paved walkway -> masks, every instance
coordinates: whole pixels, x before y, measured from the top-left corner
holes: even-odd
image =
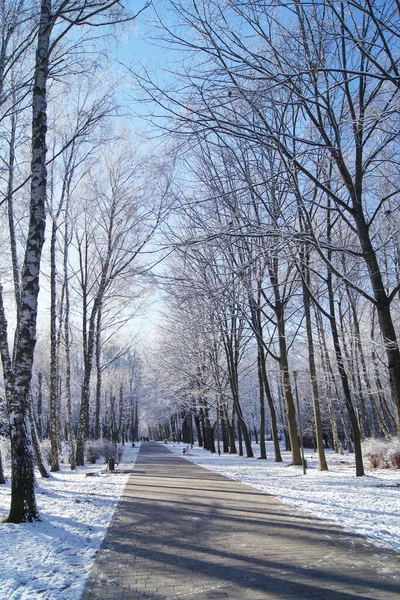
[[[138,600],[144,598],[159,600],[346,600],[400,600],[400,555],[368,544],[364,538],[346,533],[339,527],[283,504],[277,499],[184,460],[181,456],[169,452],[165,446],[149,442],[142,444],[134,472],[130,477],[83,595],[83,600]]]

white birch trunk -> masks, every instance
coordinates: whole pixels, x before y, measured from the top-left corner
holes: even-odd
[[[38,34],[32,102],[32,135],[30,220],[21,283],[21,295],[20,316],[17,328],[16,346],[14,350],[15,362],[9,408],[12,457],[12,484],[10,513],[7,520],[15,523],[39,520],[35,496],[34,464],[29,419],[30,390],[33,360],[36,337],[37,308],[39,288],[40,265],[45,229],[46,169],[46,134],[47,130],[46,101],[46,88],[48,76],[49,48],[52,22],[51,9],[51,0],[42,0]]]

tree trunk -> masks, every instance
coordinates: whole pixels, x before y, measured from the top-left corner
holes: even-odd
[[[118,439],[115,441],[121,441],[123,437],[124,431],[124,424],[125,420],[124,413],[124,395],[123,384],[120,385],[119,393],[119,397],[118,418],[118,425],[117,429],[118,433]]]
[[[69,461],[71,470],[74,470],[76,466],[75,457],[75,440],[72,419],[72,404],[71,381],[71,368],[70,345],[70,301],[69,286],[68,263],[69,235],[69,198],[67,195],[65,214],[64,237],[64,254],[63,258],[64,276],[65,304],[64,329],[65,357],[65,377],[66,399],[66,423],[69,445]]]
[[[201,428],[200,419],[196,407],[195,409],[194,418],[196,430],[197,434],[198,444],[199,447],[203,447],[204,441],[203,443],[203,438]]]
[[[259,443],[257,427],[255,426],[254,425],[253,432],[255,440],[255,442],[258,446]]]
[[[38,377],[38,390],[37,413],[37,418],[38,428],[37,426],[39,440],[42,440],[43,429],[42,424],[42,414],[43,392],[43,377],[41,372],[39,372]]]
[[[282,462],[282,458],[280,448],[278,432],[277,423],[276,413],[275,408],[268,377],[266,368],[265,359],[265,354],[263,346],[261,349],[261,356],[262,360],[261,364],[263,379],[263,384],[267,399],[270,413],[271,420],[271,424],[272,436],[274,448],[274,458],[275,462]]]
[[[225,415],[227,411],[225,406],[224,405],[222,400],[221,399],[219,408],[220,414],[220,418],[221,428],[223,447],[223,453],[229,453],[229,437],[227,425]]]
[[[199,410],[201,429],[202,433],[203,445],[204,449],[208,450],[208,440],[205,422],[204,411],[202,405],[201,406],[202,401],[203,400],[199,399]]]
[[[93,363],[93,359],[95,344],[95,328],[96,318],[101,305],[101,300],[102,294],[99,294],[94,303],[90,317],[86,343],[84,345],[85,349],[84,358],[84,373],[81,394],[81,400],[76,445],[76,466],[84,466],[84,449],[85,443],[89,436],[90,385]]]
[[[368,396],[375,418],[379,425],[387,440],[391,440],[391,435],[388,427],[376,404],[368,372],[366,360],[361,340],[360,326],[354,298],[352,293],[348,285],[346,285],[346,290],[352,314],[353,324],[355,332],[355,342],[361,364],[361,368]]]
[[[309,263],[309,259],[308,248],[305,251],[305,260],[301,262],[304,267],[302,281],[303,300],[306,325],[308,352],[311,386],[312,393],[314,414],[315,434],[319,459],[319,470],[324,471],[328,470],[324,448],[323,435],[319,395],[317,380],[317,374],[315,362],[314,342],[312,330],[311,312],[309,288],[310,280],[310,276],[308,267]]]
[[[4,484],[6,483],[6,479],[4,474],[2,458],[1,453],[0,451],[0,484]]]
[[[335,409],[332,399],[332,382],[334,381],[332,368],[326,344],[325,335],[320,312],[316,308],[315,313],[321,357],[321,361],[323,369],[325,384],[327,401],[332,433],[333,445],[334,451],[337,453],[344,454],[339,441],[337,421]],[[335,397],[339,397],[338,392]]]
[[[51,296],[50,309],[50,396],[49,400],[50,416],[50,433],[51,455],[51,472],[56,472],[60,470],[59,464],[58,445],[58,367],[57,344],[57,300],[56,277],[56,252],[57,222],[55,216],[53,219],[50,246],[50,292]]]
[[[227,425],[229,437],[229,454],[237,454],[236,442],[235,439],[234,416],[234,411],[232,411],[232,415],[231,419],[229,419],[227,407],[225,405],[225,417]]]
[[[279,366],[281,375],[281,379],[286,409],[286,413],[293,465],[302,465],[299,441],[297,431],[296,414],[289,371],[286,338],[284,308],[280,294],[278,280],[278,268],[277,259],[272,259],[270,269],[270,278],[274,293],[275,302],[274,309],[277,321],[277,331],[279,339]]]
[[[243,436],[246,449],[246,454],[248,458],[252,458],[254,455],[252,449],[247,427],[243,417],[242,411],[239,398],[238,373],[237,370],[237,360],[230,345],[227,349],[229,379],[233,401],[234,412],[238,422],[238,428]],[[239,442],[241,442],[241,438],[239,438]]]
[[[205,408],[205,421],[207,440],[207,448],[211,453],[215,453],[215,442],[214,429],[212,425],[211,424],[209,416],[209,409],[206,405]]]
[[[374,367],[374,376],[378,394],[379,401],[382,409],[383,414],[385,414],[388,421],[390,425],[390,430],[395,432],[396,426],[396,422],[390,409],[387,402],[384,391],[380,376],[379,363],[377,354],[375,350],[375,309],[373,306],[372,310],[371,327],[371,340],[372,344],[371,354],[372,360]]]
[[[354,200],[355,208],[355,214],[354,219],[356,224],[361,246],[364,253],[364,259],[367,265],[376,303],[376,309],[381,332],[385,347],[388,367],[392,401],[395,409],[396,419],[397,433],[400,437],[400,352],[395,329],[390,308],[390,302],[385,290],[384,284],[376,255],[371,243],[369,230],[363,213],[361,208]]]
[[[48,73],[50,36],[52,24],[51,7],[51,0],[42,0],[37,40],[32,102],[32,138],[30,216],[24,263],[21,281],[21,293],[20,316],[17,326],[16,344],[14,349],[13,380],[8,382],[12,462],[11,508],[7,521],[17,523],[39,520],[35,494],[34,464],[28,413],[29,409],[33,359],[36,337],[37,308],[41,255],[43,246],[46,219],[45,212],[46,188],[46,138],[47,126],[46,103],[46,92]],[[7,328],[3,305],[0,332]]]
[[[11,117],[10,147],[9,152],[8,177],[7,190],[7,200],[8,216],[10,240],[10,248],[11,252],[13,276],[15,302],[16,306],[16,319],[18,323],[20,312],[20,299],[21,295],[19,266],[15,226],[14,207],[14,178],[15,156],[16,121],[17,117],[16,110]]]
[[[343,351],[348,367],[352,381],[353,387],[353,391],[355,408],[355,412],[360,433],[361,440],[363,441],[366,436],[364,429],[363,417],[363,413],[360,402],[360,399],[357,393],[357,388],[355,376],[355,368],[349,352],[347,348],[347,338],[344,327],[343,318],[343,314],[342,310],[341,301],[339,301],[339,320],[341,332],[341,336],[343,341]]]
[[[260,417],[260,459],[267,459],[265,436],[265,409],[264,392],[264,388],[262,366],[262,362],[263,358],[260,353],[260,346],[258,343],[257,352],[257,369],[259,388],[259,395]]]
[[[100,439],[100,416],[101,396],[102,382],[101,359],[101,310],[99,310],[97,315],[96,336],[95,361],[96,361],[96,392],[95,401],[94,424],[94,439]]]
[[[243,448],[243,441],[242,430],[238,419],[236,420],[237,426],[238,439],[239,451],[239,456],[243,456],[244,455]]]
[[[356,472],[356,476],[364,476],[364,471],[361,444],[361,437],[356,414],[352,402],[350,389],[342,355],[336,321],[334,300],[332,284],[332,275],[328,271],[328,288],[330,312],[330,322],[333,341],[337,362],[340,377],[343,389],[345,401],[350,420],[354,445]]]
[[[261,320],[260,297],[259,292],[258,303],[249,293],[249,301],[251,313],[251,321],[253,330],[257,340],[258,362],[258,369],[260,396],[260,423],[264,423],[263,432],[260,425],[260,437],[261,441],[264,445],[264,449],[260,445],[261,458],[266,458],[265,433],[265,418],[264,391],[266,396],[270,413],[272,436],[274,447],[275,462],[282,462],[278,436],[276,413],[268,379],[265,362],[265,355],[263,333],[263,329]],[[260,369],[261,371],[261,381],[260,378]]]
[[[347,446],[347,449],[350,454],[354,452],[352,441],[350,436],[349,433],[345,418],[343,409],[341,407],[340,410],[341,421],[343,429],[343,433],[345,437]]]
[[[49,472],[48,472],[44,462],[43,457],[41,450],[34,417],[33,415],[32,406],[29,409],[29,420],[31,429],[32,439],[35,461],[37,467],[42,478],[49,478],[50,476]]]

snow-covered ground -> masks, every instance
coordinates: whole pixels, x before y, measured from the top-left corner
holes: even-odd
[[[212,454],[200,448],[195,447],[183,455],[185,459],[276,496],[285,502],[311,512],[317,516],[334,521],[348,530],[364,535],[376,544],[388,546],[400,551],[400,470],[367,470],[364,477],[355,477],[354,456],[327,453],[329,471],[322,472],[318,471],[318,456],[314,453],[306,449],[307,471],[305,476],[301,467],[289,466],[291,459],[290,453],[283,452],[283,463],[273,463],[273,445],[267,444],[268,460],[250,459],[233,455],[224,455]],[[167,447],[171,450],[182,454],[183,444],[168,443]],[[259,456],[259,446],[253,446],[255,457]]]
[[[0,600],[77,600],[81,597],[86,579],[105,534],[115,508],[129,475],[102,473],[106,466],[100,463],[71,471],[67,465],[61,465],[61,471],[53,474],[50,479],[41,479],[38,475],[37,502],[42,522],[18,525],[0,523]],[[3,519],[7,516],[10,504],[10,481],[5,485],[0,485],[0,515]],[[125,446],[119,469],[132,469],[140,448],[133,448]],[[89,472],[95,476],[85,476]]]
[[[38,477],[37,500],[42,522],[20,525],[0,523],[0,600],[80,600],[87,577],[128,477],[127,475],[101,473],[105,465],[97,464],[71,471],[63,464],[60,472],[45,480]],[[307,450],[308,471],[304,477],[301,467],[290,467],[290,453],[283,452],[284,464],[277,464],[270,458],[266,461],[229,455],[213,455],[199,448],[192,448],[189,454],[182,455],[183,444],[168,443],[167,447],[191,461],[274,495],[286,502],[310,511],[316,515],[339,523],[349,530],[365,535],[376,543],[385,545],[400,551],[400,470],[369,470],[364,478],[355,478],[354,457],[328,454],[329,472],[318,472],[317,455]],[[10,501],[10,481],[5,485],[0,485],[0,517],[7,517]],[[139,448],[125,447],[120,469],[131,469],[136,459]],[[254,446],[254,452],[258,456],[258,446]],[[269,458],[273,449],[268,445]],[[90,477],[85,476],[87,472],[96,474]]]

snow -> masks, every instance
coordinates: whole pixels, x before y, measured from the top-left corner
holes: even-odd
[[[85,582],[129,475],[104,473],[104,464],[91,465],[72,471],[63,463],[60,473],[54,473],[50,479],[41,479],[38,474],[37,500],[42,522],[19,525],[0,523],[0,600],[80,600]],[[265,461],[230,455],[213,455],[199,448],[190,449],[189,454],[181,454],[186,445],[168,443],[167,448],[180,454],[186,459],[280,498],[285,502],[311,512],[317,516],[337,522],[347,529],[366,536],[378,545],[400,550],[400,470],[369,470],[364,478],[355,477],[354,457],[328,454],[329,472],[319,472],[317,456],[307,450],[308,470],[304,477],[301,467],[289,466],[291,453],[283,452],[284,464],[275,464],[271,458]],[[139,448],[125,446],[119,470],[132,470]],[[0,516],[6,518],[10,503],[10,480],[4,485],[0,485]],[[272,457],[272,447],[268,446],[268,454]],[[255,455],[259,455],[258,446],[254,446]]]
[[[88,465],[71,472],[68,464],[62,464],[60,472],[52,473],[51,479],[42,479],[37,473],[37,503],[42,522],[27,524],[15,524],[0,523],[0,600],[77,600],[81,597],[86,579],[128,478],[127,474],[105,473],[105,464]],[[137,445],[134,449],[130,445],[124,447],[124,453],[118,470],[128,470],[133,468],[139,449]],[[10,505],[10,479],[6,485],[0,485],[0,517],[7,517]],[[93,476],[86,475],[93,472]]]
[[[355,477],[354,455],[340,455],[327,451],[327,456],[329,471],[322,472],[318,470],[318,455],[306,449],[307,472],[304,476],[302,467],[290,466],[291,456],[289,452],[282,452],[283,463],[274,463],[272,443],[267,444],[268,460],[258,460],[260,447],[254,444],[253,449],[256,458],[251,459],[234,455],[211,454],[201,448],[193,447],[188,454],[183,455],[182,450],[186,445],[169,443],[167,447],[171,450],[182,454],[185,459],[222,474],[230,478],[252,486],[266,493],[274,495],[286,503],[310,512],[318,517],[333,521],[341,525],[347,530],[363,535],[378,546],[400,550],[400,470],[394,469],[366,470],[366,475],[362,477]]]

